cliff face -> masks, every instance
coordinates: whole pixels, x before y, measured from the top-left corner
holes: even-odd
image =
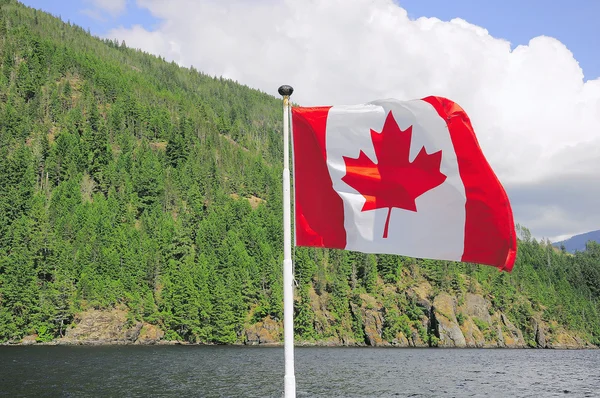
[[[366,339],[366,344],[375,346],[427,347],[431,346],[444,347],[467,347],[471,348],[494,347],[502,347],[519,348],[527,346],[521,331],[515,327],[505,315],[499,312],[495,312],[491,315],[491,303],[480,295],[468,293],[460,299],[444,292],[434,296],[430,284],[425,283],[407,291],[407,295],[414,297],[418,306],[422,309],[423,314],[420,320],[410,325],[410,332],[407,336],[402,331],[391,341],[383,340],[381,328],[385,320],[381,306],[368,310],[363,308],[362,315],[364,319]],[[426,335],[419,331],[426,330]]]
[[[126,312],[122,310],[103,311],[91,310],[80,314],[75,321],[78,322],[74,328],[68,329],[64,337],[56,341],[60,344],[155,344],[160,342],[164,336],[164,332],[154,325],[141,322],[128,322]]]
[[[540,313],[529,319],[531,340],[527,341],[523,331],[517,327],[507,314],[494,308],[490,300],[482,295],[475,293],[466,293],[458,297],[447,293],[435,293],[427,281],[406,290],[404,294],[413,299],[422,312],[420,319],[414,321],[403,331],[399,332],[390,339],[385,339],[386,315],[386,308],[372,296],[365,294],[360,295],[361,305],[350,302],[350,313],[360,324],[365,337],[363,342],[347,337],[353,334],[349,328],[344,328],[343,323],[336,320],[327,307],[327,293],[318,295],[311,289],[311,300],[315,314],[315,327],[316,331],[338,330],[333,335],[324,340],[310,341],[295,340],[300,344],[329,345],[353,345],[415,347],[497,348],[593,348],[593,346],[576,332],[565,330],[556,324],[543,321]]]
[[[90,310],[79,314],[75,319],[75,325],[71,328],[67,329],[64,337],[54,340],[49,344],[68,345],[93,345],[116,344],[156,344],[161,343],[164,336],[164,332],[154,325],[142,322],[129,322],[127,318],[127,312],[119,309],[109,310],[110,311]],[[29,344],[33,344],[36,336],[27,336],[22,343]]]
[[[528,320],[529,341],[524,336],[524,332],[515,326],[508,315],[494,308],[490,300],[481,294],[469,293],[459,296],[442,292],[436,294],[429,283],[424,282],[406,289],[403,293],[420,308],[421,315],[392,336],[385,332],[390,322],[386,316],[400,309],[387,307],[373,296],[363,293],[358,302],[350,302],[348,315],[340,317],[335,315],[328,306],[330,299],[328,292],[317,294],[314,289],[310,288],[310,302],[314,315],[313,328],[318,335],[324,337],[308,341],[296,338],[298,345],[356,346],[435,347],[470,348],[553,348],[557,349],[596,348],[576,332],[565,330],[554,323],[545,322],[538,314]],[[131,344],[174,344],[182,342],[165,341],[164,332],[157,326],[142,322],[130,322],[126,311],[115,309],[108,311],[90,310],[79,314],[71,328],[67,329],[65,336],[50,343],[66,345]],[[269,317],[253,324],[247,324],[239,341],[247,345],[281,345],[283,338],[283,322]],[[20,344],[36,344],[36,335],[24,337]],[[360,326],[360,333],[364,336],[363,340],[357,339],[353,323]]]
[[[480,295],[468,293],[462,298],[463,303],[459,305],[457,298],[446,294],[440,294],[434,298],[432,315],[438,327],[434,329],[440,340],[438,346],[445,347],[455,347],[484,348],[499,347],[520,348],[527,347],[522,332],[513,325],[505,314],[491,310],[491,303]]]
[[[326,291],[318,295],[312,288],[310,294],[312,308],[315,314],[314,328],[317,333],[328,337],[311,341],[306,341],[296,338],[297,343],[303,345],[342,345],[416,347],[489,348],[596,348],[576,332],[563,329],[555,323],[547,322],[541,319],[541,314],[536,314],[528,320],[530,328],[526,331],[518,328],[507,314],[493,307],[492,302],[480,293],[468,293],[458,296],[442,292],[435,294],[430,283],[425,282],[405,290],[405,294],[415,302],[422,313],[421,317],[391,338],[385,339],[386,317],[386,307],[374,297],[364,293],[360,295],[360,305],[350,301],[350,316],[354,318],[361,327],[364,335],[364,342],[354,338],[349,322],[337,318],[328,307],[329,295]],[[282,335],[282,324],[269,318],[268,322],[261,322],[251,326],[246,333],[251,336],[264,334],[269,336]],[[247,339],[247,344],[260,344],[259,338]],[[531,337],[529,341],[524,335],[528,332]],[[274,342],[269,338],[269,345]]]

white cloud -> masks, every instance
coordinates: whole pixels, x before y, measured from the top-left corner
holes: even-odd
[[[122,14],[126,9],[126,4],[127,0],[85,0],[85,2],[93,6],[95,9],[86,9],[81,11],[92,17],[97,19],[101,19],[102,17],[100,13],[101,12],[107,13],[113,17],[116,17]]]
[[[86,8],[88,9],[83,9],[79,12],[91,18],[100,22],[105,22],[106,20],[102,14],[100,10],[96,9]]]
[[[292,84],[295,89],[293,100],[303,105],[319,105],[360,103],[387,97],[410,99],[433,95],[445,96],[458,102],[470,115],[483,151],[509,192],[529,192],[527,199],[516,193],[512,199],[516,218],[538,236],[554,236],[600,228],[600,216],[593,206],[582,209],[589,213],[589,217],[575,217],[572,208],[578,206],[578,197],[569,202],[538,197],[543,190],[523,190],[522,187],[552,184],[554,194],[572,188],[572,178],[596,182],[600,173],[600,79],[584,82],[582,71],[570,51],[556,39],[542,36],[512,50],[509,42],[490,36],[486,30],[459,19],[446,22],[433,18],[409,19],[406,12],[391,0],[201,0],[137,0],[138,7],[146,8],[162,22],[156,30],[150,32],[139,26],[112,30],[107,36],[125,40],[129,46],[138,47],[184,65],[192,65],[206,73],[225,76],[276,95],[279,84]],[[593,194],[583,186],[579,195]],[[540,202],[538,210],[530,211]]]

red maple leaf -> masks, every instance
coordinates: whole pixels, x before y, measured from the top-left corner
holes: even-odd
[[[446,176],[440,172],[440,167],[442,156],[441,150],[428,155],[423,146],[413,162],[409,162],[409,155],[412,136],[412,125],[402,132],[390,111],[387,116],[381,134],[371,129],[371,137],[377,158],[376,164],[361,150],[357,159],[343,156],[346,167],[346,175],[341,179],[362,194],[366,200],[361,211],[367,211],[382,208],[389,208],[384,229],[383,238],[387,238],[391,211],[393,207],[405,209],[411,211],[417,211],[415,199],[426,192],[440,185],[446,180]]]

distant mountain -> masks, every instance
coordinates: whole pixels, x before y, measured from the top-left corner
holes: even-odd
[[[554,243],[553,246],[560,248],[563,244],[566,251],[572,253],[576,251],[581,251],[585,250],[587,242],[591,240],[600,243],[600,230],[592,231],[574,236],[566,240]]]

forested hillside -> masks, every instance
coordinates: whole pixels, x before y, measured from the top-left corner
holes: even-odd
[[[40,343],[62,337],[77,324],[80,314],[90,310],[123,311],[127,327],[142,322],[164,331],[164,339],[206,343],[234,343],[256,340],[248,336],[263,333],[267,324],[273,341],[281,338],[282,301],[281,99],[236,83],[202,73],[126,47],[125,43],[93,38],[86,31],[11,0],[0,1],[0,342],[16,342],[32,334]],[[543,323],[549,340],[565,331],[587,342],[600,343],[600,245],[591,243],[586,251],[571,255],[554,252],[549,242],[537,242],[520,226],[519,252],[513,273],[502,273],[492,267],[333,250],[295,249],[297,340],[349,344],[399,344],[404,340],[435,346],[444,341],[442,314],[458,323],[466,336],[468,326],[489,342],[496,340],[491,330],[500,321],[509,330],[515,324],[528,346],[543,346],[538,335]],[[474,297],[481,297],[490,305],[485,316],[459,312]],[[441,311],[442,296],[455,299],[453,314]],[[273,82],[273,92],[282,82]]]

